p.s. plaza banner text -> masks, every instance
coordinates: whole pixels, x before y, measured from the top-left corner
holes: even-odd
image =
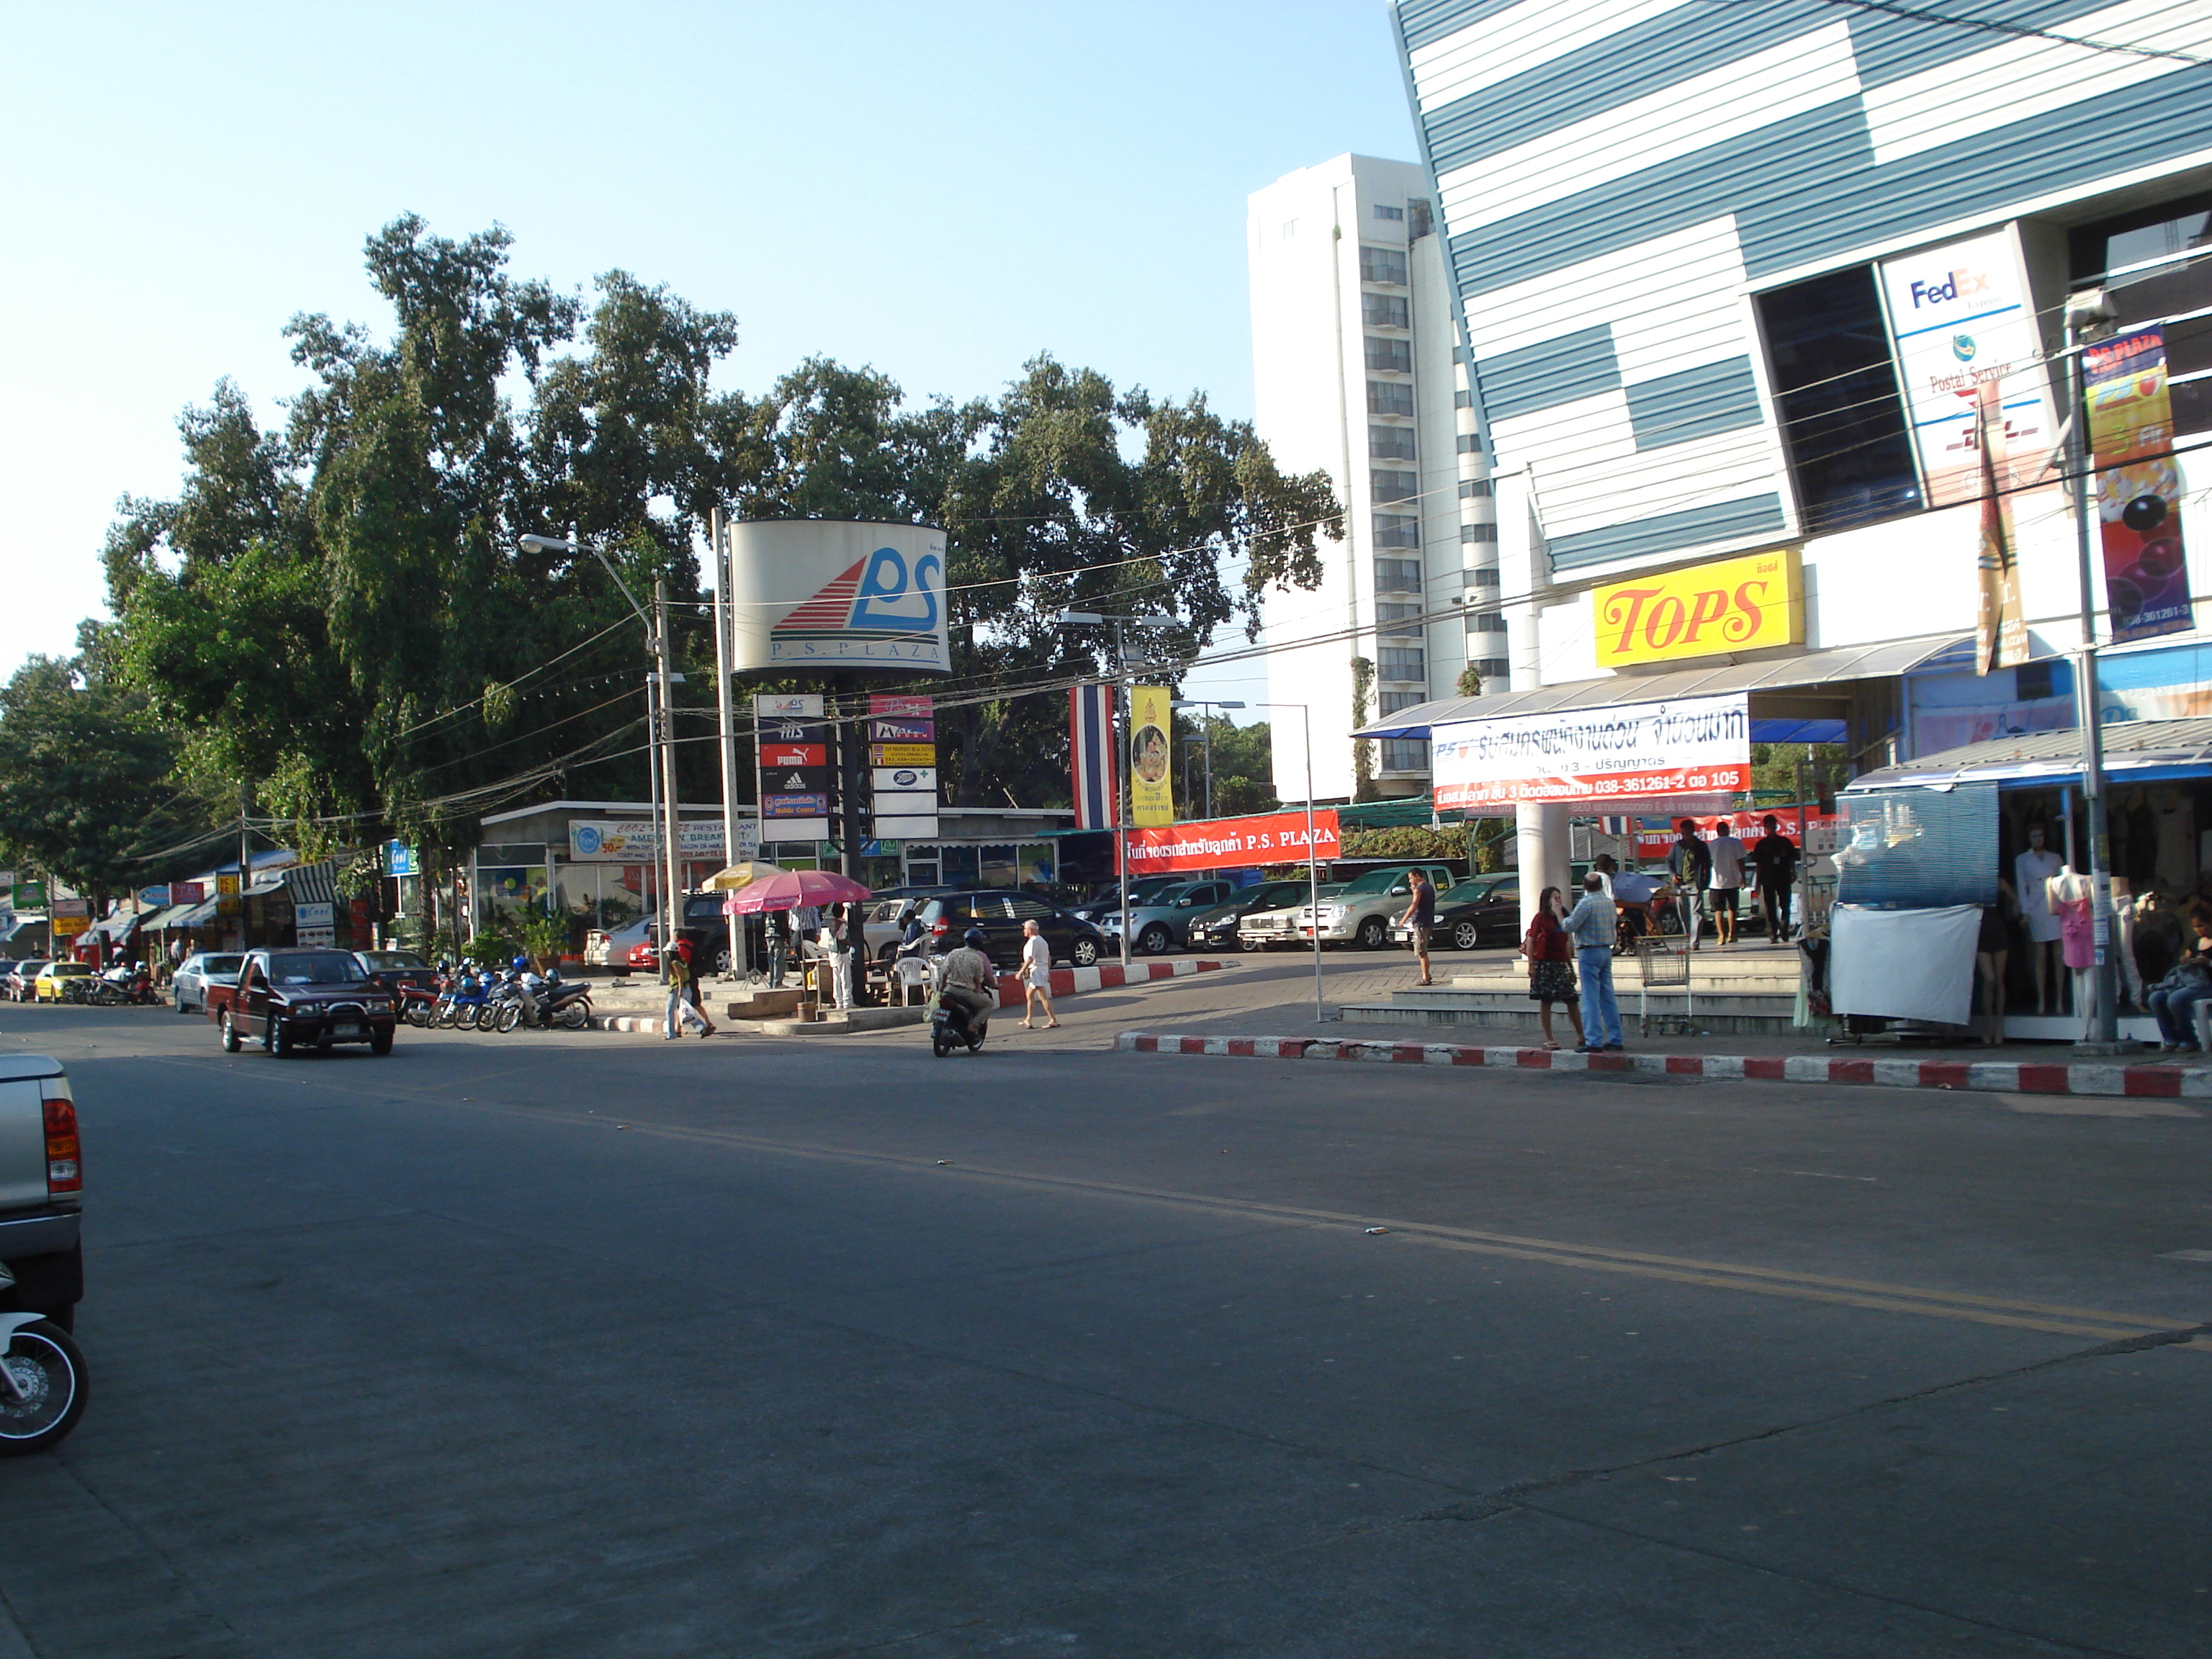
[[[1613,801],[1741,790],[1750,784],[1750,746],[1747,695],[1724,696],[1437,725],[1431,736],[1435,804],[1438,809],[1505,805],[1524,801]]]
[[[1133,877],[1184,871],[1305,861],[1308,857],[1307,812],[1300,811],[1133,830],[1126,836],[1127,872]],[[1340,850],[1338,813],[1333,809],[1316,809],[1312,814],[1314,857],[1334,859]]]

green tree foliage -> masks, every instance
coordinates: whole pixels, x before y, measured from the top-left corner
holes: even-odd
[[[1342,855],[1350,858],[1463,859],[1468,855],[1468,831],[1464,824],[1432,829],[1426,826],[1411,825],[1346,830],[1342,837]]]
[[[1224,817],[1272,811],[1279,808],[1273,781],[1270,728],[1266,721],[1239,727],[1225,714],[1211,714],[1198,721],[1178,716],[1176,738],[1185,759],[1181,774],[1191,781],[1177,809],[1182,817],[1195,817],[1204,807],[1204,744],[1211,734],[1214,816]]]
[[[113,676],[97,646],[71,660],[34,655],[0,690],[0,856],[11,865],[34,866],[99,899],[136,884],[150,860],[179,836],[193,814],[168,781],[177,750],[142,694]]]
[[[1800,768],[1808,801],[1817,799],[1824,790],[1831,795],[1849,780],[1848,759],[1843,744],[1754,744],[1752,749],[1752,786],[1754,799],[1765,807],[1772,807],[1785,795],[1793,799],[1801,786]]]
[[[1462,670],[1457,678],[1455,688],[1458,696],[1464,697],[1479,697],[1482,691],[1482,678],[1471,661]]]

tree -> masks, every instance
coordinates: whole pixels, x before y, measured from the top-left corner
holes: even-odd
[[[1455,691],[1460,696],[1471,698],[1481,696],[1482,680],[1474,663],[1470,662],[1463,668],[1455,683]]]
[[[176,746],[154,718],[143,696],[103,672],[97,647],[72,660],[33,655],[0,690],[0,851],[10,863],[35,866],[103,903],[108,895],[134,886],[149,858],[197,825],[191,803],[167,782],[176,757]]]

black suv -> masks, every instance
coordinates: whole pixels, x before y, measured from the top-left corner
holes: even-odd
[[[931,937],[931,951],[940,955],[958,947],[966,931],[977,927],[986,935],[985,952],[996,965],[1011,968],[1020,963],[1025,921],[1036,920],[1054,963],[1069,962],[1079,967],[1094,966],[1109,947],[1108,937],[1095,926],[1025,891],[1005,889],[984,889],[949,893],[927,900],[918,915]]]

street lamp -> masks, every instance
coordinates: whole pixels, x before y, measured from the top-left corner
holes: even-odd
[[[1210,820],[1213,816],[1212,784],[1211,764],[1211,714],[1200,721],[1204,757],[1205,799],[1205,817]],[[1171,702],[1171,708],[1177,709],[1197,708],[1210,710],[1240,710],[1247,706],[1241,701],[1200,699],[1176,699]]]
[[[1322,967],[1318,894],[1317,856],[1316,851],[1313,779],[1311,760],[1310,705],[1303,703],[1261,702],[1252,706],[1262,708],[1296,708],[1301,714],[1304,750],[1306,827],[1310,884],[1310,908],[1312,919],[1313,957],[1316,1016],[1317,1022],[1325,1019],[1322,994]]]
[[[1121,902],[1121,958],[1125,969],[1130,965],[1131,951],[1126,839],[1128,819],[1127,766],[1127,696],[1124,695],[1122,714],[1116,718],[1124,732],[1117,740],[1121,746],[1115,773],[1121,782],[1116,802],[1115,849],[1116,872]],[[1160,629],[1179,625],[1177,617],[1157,613],[1127,616],[1115,616],[1064,608],[1054,619],[1059,627],[1075,627],[1110,624],[1114,628],[1115,684],[1127,686],[1131,678],[1123,633],[1125,626]]]
[[[588,551],[595,556],[647,629],[647,648],[655,659],[656,672],[648,681],[648,770],[654,785],[656,815],[664,804],[666,814],[661,820],[662,887],[666,912],[659,942],[664,966],[681,927],[682,902],[679,890],[678,827],[679,818],[675,760],[672,684],[682,678],[672,673],[668,648],[665,581],[656,584],[655,615],[647,611],[600,546],[569,539],[530,533],[520,537],[521,545],[533,550],[576,554]]]

